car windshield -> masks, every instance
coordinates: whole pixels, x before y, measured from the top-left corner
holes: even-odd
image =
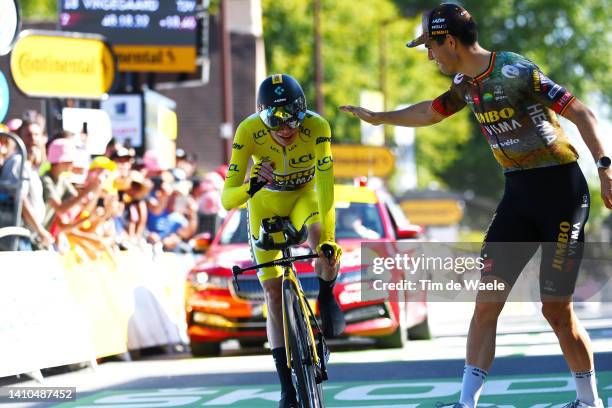
[[[378,208],[375,204],[351,202],[353,203],[336,203],[336,239],[378,239],[384,236],[383,224],[381,218]],[[247,220],[247,214],[245,209],[241,209],[231,214],[221,234],[219,243],[223,245],[243,243],[248,243]]]

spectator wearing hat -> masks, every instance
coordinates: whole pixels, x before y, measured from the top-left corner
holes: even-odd
[[[9,156],[13,153],[15,148],[13,140],[6,136],[0,136],[0,170],[4,163]],[[5,129],[8,131],[8,128]]]
[[[177,202],[177,197],[184,194],[176,194],[175,189],[178,185],[170,172],[164,170],[161,175],[152,177],[153,189],[147,200],[148,211],[147,226],[147,239],[150,244],[160,244],[165,251],[180,251],[183,240],[189,239],[192,234],[193,225],[187,217],[179,211],[176,211],[181,204]]]
[[[117,246],[125,240],[125,231],[121,228],[117,228],[115,219],[121,216],[124,210],[123,203],[118,200],[116,184],[117,165],[107,157],[99,156],[92,160],[84,186],[94,183],[99,183],[99,188],[93,196],[93,200],[89,199],[78,216],[78,228],[71,228],[66,234],[73,247],[78,251],[77,255],[81,257],[85,256],[91,259],[96,259],[107,254],[113,259]]]
[[[45,204],[43,198],[43,192],[42,183],[37,171],[44,149],[44,132],[38,123],[26,120],[22,120],[16,132],[25,145],[27,156],[24,163],[23,178],[20,172],[21,164],[24,159],[19,151],[14,151],[6,160],[2,167],[0,174],[0,180],[15,185],[21,181],[22,216],[26,226],[31,232],[35,240],[43,247],[48,247],[55,241],[50,233],[44,228]],[[32,245],[29,239],[20,238],[18,246],[19,250],[32,250]],[[4,238],[0,241],[0,247],[6,247],[10,242]]]
[[[196,172],[197,167],[196,166],[196,158],[195,154],[188,155],[183,149],[180,148],[176,150],[175,156],[176,160],[176,168],[183,170],[188,178],[193,177]]]
[[[199,232],[208,232],[214,236],[222,220],[225,216],[227,212],[223,207],[221,203],[221,195],[223,188],[223,179],[217,172],[211,172],[206,174],[196,189],[196,198],[198,205]]]
[[[157,177],[161,176],[163,172],[169,171],[169,166],[161,159],[157,153],[151,150],[147,150],[143,156],[144,169],[145,167],[147,177]]]
[[[100,178],[95,178],[89,181],[79,193],[70,181],[73,165],[78,159],[78,152],[73,139],[61,137],[51,142],[48,148],[47,158],[51,166],[50,170],[42,176],[43,194],[46,205],[44,224],[55,236],[64,229],[69,227],[80,209],[81,205],[88,201],[90,192],[99,192],[101,184]]]
[[[124,191],[130,187],[130,173],[132,169],[132,165],[134,156],[134,152],[130,149],[125,148],[121,145],[117,145],[115,151],[111,154],[110,158],[116,165],[117,174],[117,178],[115,182],[116,186],[119,191]]]
[[[120,192],[121,199],[125,207],[123,217],[124,225],[128,238],[131,243],[138,244],[143,240],[148,216],[148,212],[146,198],[154,185],[150,180],[144,178],[143,174],[135,170],[131,170],[129,178],[129,184],[128,188]]]

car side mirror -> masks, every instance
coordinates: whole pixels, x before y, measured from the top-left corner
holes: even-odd
[[[405,227],[396,229],[396,233],[397,239],[411,239],[419,237],[423,232],[423,228],[421,226],[415,225],[410,225]]]

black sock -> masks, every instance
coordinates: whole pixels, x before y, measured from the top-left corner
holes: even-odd
[[[335,285],[336,281],[336,278],[330,281],[326,281],[319,277],[318,279],[319,283],[319,297],[328,297],[333,295],[333,289]]]
[[[290,397],[295,396],[295,389],[292,382],[291,371],[287,366],[286,347],[279,347],[271,350],[272,354],[275,364],[278,376],[280,381],[282,394]]]

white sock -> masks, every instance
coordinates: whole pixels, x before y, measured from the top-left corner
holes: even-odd
[[[469,365],[465,365],[464,370],[460,400],[460,402],[466,405],[470,408],[475,408],[483,387],[484,382],[488,373],[484,370],[474,366]]]
[[[576,385],[577,399],[589,405],[595,406],[596,402],[599,398],[596,386],[596,378],[594,368],[593,370],[582,372],[572,372]]]

